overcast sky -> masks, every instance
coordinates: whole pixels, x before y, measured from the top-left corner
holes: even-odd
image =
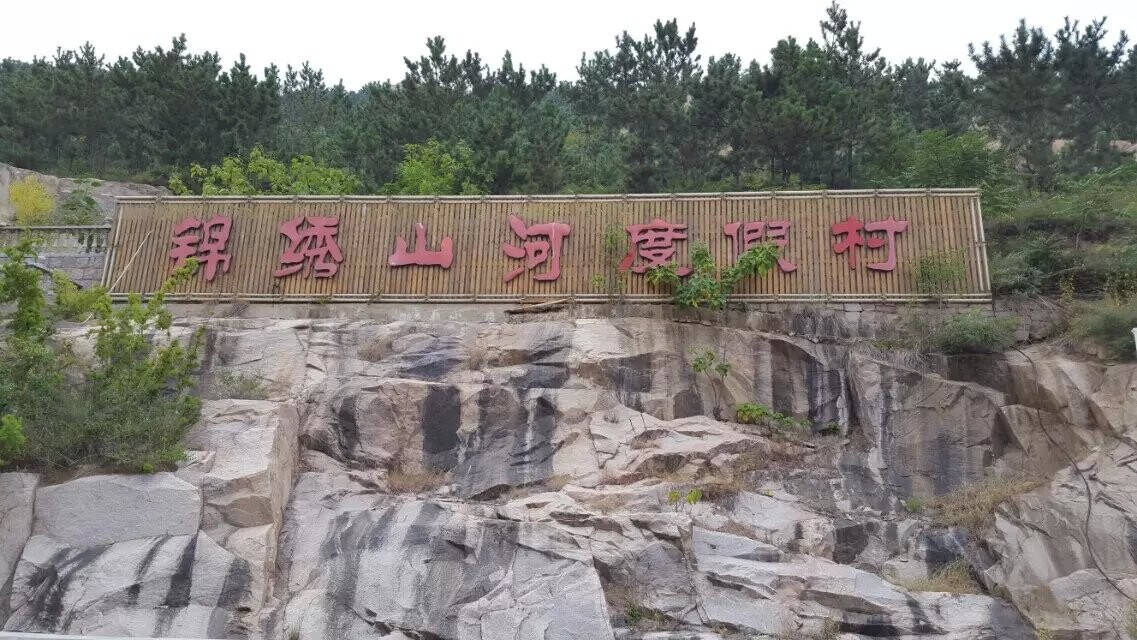
[[[402,79],[404,55],[415,59],[424,52],[427,37],[444,35],[449,50],[459,55],[471,48],[495,66],[507,48],[528,68],[545,64],[563,79],[573,79],[582,53],[612,47],[614,36],[624,30],[638,36],[648,31],[656,19],[678,18],[683,28],[695,22],[702,59],[728,52],[764,62],[777,40],[791,34],[803,40],[820,35],[818,25],[830,0],[753,0],[742,2],[711,0],[573,0],[569,2],[416,0],[351,2],[341,0],[256,2],[237,0],[195,0],[173,3],[162,0],[57,0],[50,2],[4,2],[0,14],[0,58],[26,59],[53,54],[57,46],[76,47],[89,39],[110,61],[139,47],[167,46],[172,36],[185,32],[192,51],[211,50],[221,54],[227,66],[242,51],[257,71],[270,63],[298,66],[306,60],[323,69],[330,82],[342,79],[350,90],[374,80]],[[993,40],[1013,29],[1021,17],[1053,33],[1066,15],[1084,21],[1108,15],[1112,37],[1122,29],[1137,31],[1137,0],[962,0],[927,2],[920,0],[846,0],[842,4],[861,25],[868,45],[880,48],[891,61],[920,56],[935,60],[966,59],[968,43]]]

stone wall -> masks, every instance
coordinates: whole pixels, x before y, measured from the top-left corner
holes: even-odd
[[[38,248],[39,256],[35,264],[46,272],[61,270],[70,277],[79,286],[84,288],[100,283],[104,269],[110,228],[101,226],[67,227],[38,227],[34,231],[42,241]],[[24,232],[20,229],[0,227],[0,249],[14,244]],[[0,261],[6,259],[0,254]]]
[[[915,330],[919,322],[933,324],[950,316],[970,311],[1017,319],[1016,338],[1021,342],[1035,342],[1054,335],[1062,325],[1062,310],[1054,303],[1045,299],[1006,298],[983,304],[962,304],[832,303],[765,303],[748,305],[748,310],[723,313],[682,310],[666,304],[567,304],[561,309],[544,313],[540,318],[549,320],[628,317],[683,321],[801,336],[826,341],[845,341],[896,337]],[[286,319],[321,319],[435,322],[500,322],[529,320],[536,316],[512,316],[505,311],[518,308],[515,304],[459,303],[334,303],[256,303],[229,300],[222,302],[174,303],[171,307],[177,317],[232,317]]]

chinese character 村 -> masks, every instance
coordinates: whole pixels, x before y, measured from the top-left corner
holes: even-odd
[[[274,271],[273,275],[278,278],[292,275],[304,269],[304,278],[313,273],[316,278],[325,278],[334,276],[344,259],[335,238],[338,232],[338,217],[301,216],[282,223],[279,232],[288,239],[288,246],[280,258],[281,268]]]
[[[548,271],[532,276],[535,281],[554,281],[560,277],[560,256],[563,239],[571,233],[570,225],[558,222],[535,224],[527,227],[525,222],[517,216],[509,215],[509,224],[514,233],[524,241],[521,248],[505,242],[501,246],[502,250],[509,258],[526,260],[524,267],[520,267],[505,274],[504,281],[509,282],[525,271],[547,262],[549,266]],[[547,238],[530,240],[528,238]]]
[[[426,226],[420,222],[415,224],[416,240],[416,249],[412,252],[408,252],[408,243],[402,236],[397,236],[395,252],[388,258],[390,266],[395,267],[408,265],[437,266],[447,269],[451,266],[453,259],[453,239],[447,235],[442,238],[439,251],[429,251],[426,239]]]
[[[645,273],[649,268],[667,265],[668,260],[676,253],[675,240],[687,240],[687,234],[683,232],[688,226],[684,224],[672,224],[655,218],[651,223],[627,226],[630,248],[618,267],[620,271],[626,271],[630,268],[634,273]],[[692,270],[688,267],[678,267],[675,272],[680,276],[687,276]],[[647,263],[633,265],[637,255]]]
[[[871,263],[866,265],[868,269],[891,272],[896,268],[897,260],[895,241],[896,235],[906,230],[909,223],[905,220],[896,220],[891,214],[887,219],[865,223],[852,216],[832,225],[832,234],[843,238],[833,245],[834,253],[839,254],[847,253],[850,268],[855,269],[857,265],[856,247],[866,246],[872,250],[887,245],[887,258],[882,262]],[[870,237],[866,239],[860,232],[863,230],[870,233],[883,232],[885,237]]]
[[[204,222],[188,216],[174,227],[172,240],[174,247],[168,252],[168,256],[175,261],[175,269],[184,266],[188,258],[195,257],[203,266],[203,275],[207,281],[212,281],[216,275],[219,266],[223,273],[229,270],[231,256],[226,251],[232,223],[231,218],[226,216],[214,216]]]
[[[767,239],[780,248],[784,248],[788,243],[788,231],[792,221],[786,220],[777,220],[768,222],[756,221],[742,223],[736,222],[725,224],[723,228],[725,234],[733,238],[736,257],[740,255],[749,249]],[[795,264],[779,256],[777,260],[777,264],[780,270],[787,273],[792,272],[797,268]]]

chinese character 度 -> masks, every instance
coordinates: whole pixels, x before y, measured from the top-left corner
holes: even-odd
[[[418,221],[415,225],[416,239],[416,248],[414,252],[408,252],[408,244],[402,236],[397,236],[395,252],[389,257],[389,265],[395,267],[409,265],[432,266],[440,266],[444,269],[448,269],[451,265],[453,260],[453,239],[447,235],[442,238],[439,251],[429,251],[426,239],[426,226]]]
[[[526,226],[525,222],[517,216],[509,215],[509,224],[514,233],[524,241],[522,248],[506,243],[501,244],[502,251],[509,257],[515,259],[526,259],[525,265],[505,274],[504,281],[509,282],[524,272],[549,261],[548,271],[532,276],[535,281],[554,281],[560,277],[560,257],[563,240],[572,231],[570,225],[558,222],[537,224]],[[539,236],[547,238],[538,240],[527,240]]]
[[[887,244],[887,257],[885,261],[866,265],[868,269],[891,272],[895,269],[897,262],[896,246],[895,245],[896,235],[906,230],[908,225],[907,220],[896,220],[891,214],[887,219],[865,223],[852,216],[832,225],[832,235],[844,237],[832,246],[835,254],[847,253],[850,268],[855,269],[857,265],[856,247],[865,246],[871,249],[877,249]],[[885,237],[870,237],[866,239],[860,232],[863,230],[870,233],[884,232]]]
[[[207,281],[212,281],[216,275],[219,266],[223,273],[229,270],[231,255],[226,253],[232,222],[230,217],[217,215],[204,222],[188,216],[174,227],[172,240],[174,247],[168,252],[168,256],[175,261],[175,268],[183,267],[190,256],[195,258],[204,265],[203,274]]]
[[[729,236],[734,240],[735,254],[738,256],[767,238],[782,250],[788,243],[788,232],[792,221],[784,220],[775,220],[770,222],[754,221],[742,223],[736,222],[725,224],[723,228],[725,234]],[[792,272],[797,268],[795,264],[779,256],[777,260],[777,264],[780,270],[787,273]]]
[[[667,265],[668,260],[676,253],[675,240],[687,240],[687,234],[683,232],[688,226],[684,224],[671,224],[659,219],[654,219],[650,223],[626,226],[629,237],[630,249],[618,266],[619,271],[626,271],[630,268],[634,273],[645,273],[649,268]],[[688,267],[678,267],[675,272],[680,276],[687,276],[692,270]],[[633,266],[637,255],[647,263]]]
[[[272,272],[275,277],[287,277],[304,269],[304,277],[308,277],[313,271],[316,278],[332,277],[337,273],[339,264],[345,260],[335,239],[338,232],[338,217],[301,216],[282,223],[279,232],[288,239],[289,245],[280,258],[281,268]]]

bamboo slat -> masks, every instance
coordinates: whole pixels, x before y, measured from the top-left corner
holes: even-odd
[[[921,257],[954,251],[966,261],[964,275],[949,288],[953,297],[972,300],[990,296],[977,192],[970,190],[896,190],[609,196],[430,198],[309,197],[289,198],[122,198],[116,220],[105,282],[117,283],[111,293],[154,292],[174,269],[169,255],[174,225],[189,216],[204,221],[217,214],[233,219],[226,252],[231,256],[230,270],[208,283],[200,273],[176,292],[184,296],[293,299],[373,300],[441,300],[588,299],[604,297],[592,280],[604,271],[603,234],[606,227],[648,223],[654,219],[687,225],[687,240],[676,241],[673,259],[681,266],[690,266],[690,249],[697,241],[707,244],[721,269],[738,257],[736,243],[724,232],[724,224],[787,220],[790,224],[784,257],[798,266],[792,273],[776,268],[762,278],[741,283],[736,292],[738,299],[918,299],[914,269]],[[280,278],[273,276],[289,243],[280,230],[283,223],[303,215],[338,218],[336,241],[344,257],[334,278],[317,278],[314,270]],[[536,265],[507,284],[505,273],[526,266],[526,260],[507,257],[501,245],[525,246],[509,227],[508,215],[517,215],[529,225],[562,221],[572,228],[561,247],[561,277],[555,281],[537,281],[534,276],[549,271],[549,262]],[[908,221],[908,228],[895,238],[896,269],[891,272],[871,271],[866,265],[887,260],[889,247],[869,248],[866,240],[885,236],[862,231],[866,246],[856,247],[857,269],[848,267],[848,254],[835,254],[832,226],[851,215],[866,223],[892,217]],[[397,235],[406,239],[409,250],[438,251],[445,236],[454,240],[452,268],[413,265],[393,268],[388,263]],[[644,275],[628,273],[625,293],[632,299],[659,299],[667,294],[647,284]],[[418,246],[414,224],[426,225],[426,246]],[[637,253],[636,264],[646,264]]]

